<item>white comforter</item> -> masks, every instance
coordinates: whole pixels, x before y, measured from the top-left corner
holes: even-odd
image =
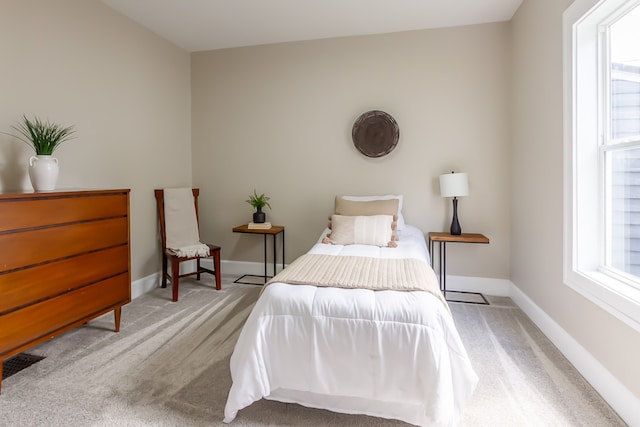
[[[314,286],[273,283],[261,295],[242,330],[231,359],[232,384],[225,408],[225,422],[229,423],[235,418],[239,410],[262,398],[288,402],[345,413],[363,414],[401,420],[418,425],[455,425],[460,421],[463,409],[478,381],[448,310],[442,302],[429,293],[417,291],[375,291],[363,289],[320,288]],[[400,233],[399,248],[381,248],[359,245],[339,246],[317,243],[309,253],[398,258],[417,258],[429,261],[424,235],[416,228],[408,225]]]

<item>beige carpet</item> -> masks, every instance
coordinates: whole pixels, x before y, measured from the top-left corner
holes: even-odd
[[[137,299],[123,308],[121,333],[113,333],[113,315],[109,314],[28,351],[47,358],[3,381],[0,399],[0,426],[221,426],[227,393],[230,387],[229,358],[242,325],[257,298],[260,287],[230,283],[234,278],[224,277],[223,291],[215,291],[209,278],[205,278],[204,285],[189,279],[182,279],[179,302],[170,302],[170,289],[157,289]],[[625,425],[593,389],[509,298],[490,298],[491,306],[452,303],[451,307],[458,328],[480,379],[479,385],[465,414],[462,426],[621,426]],[[339,414],[295,405],[262,400],[241,411],[231,426],[405,426],[402,422],[362,416]]]

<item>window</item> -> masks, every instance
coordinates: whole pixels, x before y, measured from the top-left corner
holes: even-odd
[[[565,241],[564,278],[566,283],[636,329],[640,331],[640,42],[640,0],[577,0],[564,13],[565,99]]]
[[[608,127],[602,146],[606,175],[607,222],[611,228],[607,234],[605,266],[616,271],[631,275],[631,283],[637,286],[640,278],[640,42],[640,6],[635,4],[633,9],[625,11],[609,25],[604,25],[601,33],[604,56],[604,64],[607,68],[606,79],[602,81],[606,97],[610,103],[606,110]]]

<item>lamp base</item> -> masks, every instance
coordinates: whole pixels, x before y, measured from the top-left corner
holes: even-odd
[[[454,197],[453,200],[453,216],[451,225],[450,230],[450,234],[453,235],[461,235],[461,228],[458,220],[457,211],[457,207],[458,201],[456,197]]]

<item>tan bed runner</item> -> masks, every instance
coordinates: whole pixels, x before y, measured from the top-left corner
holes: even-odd
[[[447,308],[449,308],[440,290],[438,281],[434,271],[424,261],[416,259],[394,259],[353,256],[340,256],[317,254],[305,254],[298,258],[269,281],[265,286],[277,282],[292,284],[311,285],[321,287],[356,288],[375,290],[422,291],[431,293],[440,299]]]

